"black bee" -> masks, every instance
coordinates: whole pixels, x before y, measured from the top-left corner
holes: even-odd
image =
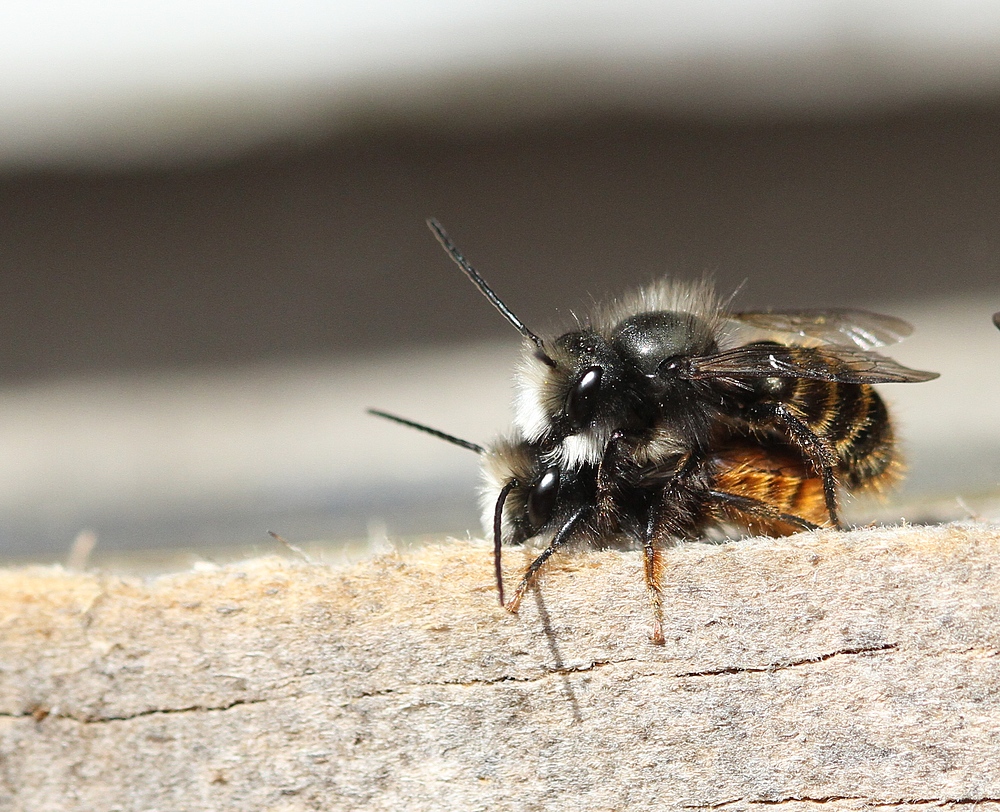
[[[527,443],[549,446],[566,469],[600,464],[613,437],[626,438],[638,468],[658,466],[685,455],[707,455],[719,444],[747,442],[795,448],[821,480],[828,517],[833,526],[840,526],[838,488],[879,490],[899,476],[900,465],[887,408],[871,384],[930,381],[938,374],[910,369],[872,351],[909,335],[913,328],[901,319],[860,310],[840,309],[769,312],[729,312],[707,283],[687,284],[662,281],[598,313],[580,328],[543,341],[516,317],[461,254],[439,224],[431,219],[428,224],[451,258],[528,342],[519,372],[514,424]]]
[[[675,461],[672,469],[650,469],[635,462],[636,457],[620,437],[611,440],[600,463],[566,466],[542,446],[513,436],[484,447],[380,410],[371,413],[420,430],[483,455],[483,526],[493,535],[495,574],[500,604],[516,614],[525,593],[546,561],[560,547],[579,542],[638,547],[643,550],[645,584],[654,619],[652,641],[663,643],[661,581],[662,551],[680,540],[699,538],[713,526],[734,526],[756,534],[783,535],[805,529],[815,529],[827,519],[822,481],[812,473],[803,458],[787,446],[740,442],[720,446],[707,455],[689,454]],[[501,561],[502,544],[525,544],[537,538],[545,546],[524,572],[510,600],[505,603]]]
[[[912,329],[901,320],[860,310],[795,311],[783,313],[729,312],[705,282],[691,285],[661,282],[604,311],[578,329],[544,342],[521,322],[467,262],[435,220],[429,225],[455,262],[527,341],[527,351],[519,372],[514,434],[487,448],[383,412],[371,412],[478,452],[483,458],[483,522],[493,536],[497,586],[501,604],[514,613],[535,576],[555,550],[573,541],[634,545],[643,548],[645,581],[655,620],[653,639],[662,643],[660,577],[661,550],[678,540],[698,537],[714,525],[730,525],[755,533],[778,535],[838,523],[838,490],[880,489],[897,477],[900,467],[888,412],[871,383],[927,381],[938,375],[909,369],[871,351],[908,335]],[[536,540],[546,544],[523,575],[511,599],[505,604],[501,565],[501,546]]]

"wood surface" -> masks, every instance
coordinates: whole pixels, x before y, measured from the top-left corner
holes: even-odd
[[[639,556],[635,552],[571,551],[556,557],[516,617],[496,605],[490,547],[480,542],[450,542],[340,566],[271,557],[146,579],[38,567],[0,572],[0,810],[461,810],[846,809],[907,807],[1000,809],[1000,527],[971,524],[816,532],[779,540],[751,539],[721,545],[685,544],[667,552],[664,589],[666,645],[652,645]],[[513,549],[505,559],[509,586],[527,558]]]

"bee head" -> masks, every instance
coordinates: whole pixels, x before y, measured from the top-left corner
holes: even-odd
[[[669,311],[642,312],[622,319],[606,334],[590,328],[569,332],[546,344],[544,357],[529,352],[520,370],[517,404],[517,424],[530,442],[540,442],[548,437],[562,442],[563,461],[568,465],[597,464],[611,437],[618,431],[647,427],[655,420],[657,410],[666,402],[688,399],[690,383],[663,373],[665,360],[715,352],[718,347],[712,326],[692,313]]]
[[[545,344],[545,358],[534,352],[527,353],[518,371],[518,391],[515,407],[517,425],[529,442],[537,443],[552,440],[562,445],[561,451],[565,463],[572,466],[597,463],[612,434],[627,425],[644,406],[636,400],[630,371],[607,337],[591,328],[566,333]]]
[[[501,536],[504,543],[516,544],[556,530],[579,508],[594,501],[593,486],[593,469],[570,469],[543,452],[541,446],[516,439],[503,439],[494,444],[484,453],[481,504],[484,529],[489,533],[493,532],[497,508],[501,510]]]

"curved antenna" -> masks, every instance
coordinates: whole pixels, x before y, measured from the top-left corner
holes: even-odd
[[[500,492],[495,506],[493,527],[494,531],[494,556],[495,574],[500,606],[505,606],[501,558],[502,513],[506,500],[512,489],[518,485],[517,480],[511,480],[504,485]]]
[[[483,278],[471,265],[457,248],[440,223],[435,218],[429,218],[426,223],[438,241],[456,264],[494,306],[518,331],[521,335],[534,343],[538,350],[540,359],[550,366],[554,366],[554,362],[545,352],[542,340],[528,328],[524,324],[504,303],[489,286]]]
[[[486,449],[480,445],[454,436],[422,424],[382,411],[369,408],[366,413],[424,432],[453,444],[480,454],[485,453]]]

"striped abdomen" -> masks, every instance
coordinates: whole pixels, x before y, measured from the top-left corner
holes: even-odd
[[[793,379],[784,403],[794,415],[831,448],[836,461],[837,480],[848,492],[868,489],[879,490],[893,482],[901,473],[891,422],[884,401],[871,386],[807,379]]]

